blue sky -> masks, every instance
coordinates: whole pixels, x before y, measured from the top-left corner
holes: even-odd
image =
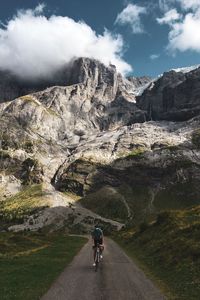
[[[48,18],[52,15],[67,17],[74,20],[76,22],[80,21],[85,22],[97,35],[106,35],[105,39],[109,37],[104,33],[106,28],[113,37],[106,49],[112,49],[113,55],[105,58],[112,60],[112,56],[116,59],[116,47],[120,48],[118,55],[123,56],[123,60],[133,68],[131,72],[134,76],[149,75],[154,77],[169,69],[174,68],[192,65],[200,63],[200,0],[139,0],[135,1],[115,0],[75,0],[71,1],[65,0],[47,0],[43,2],[46,8],[42,7],[40,13],[33,13],[36,18],[38,14],[44,15]],[[2,28],[4,36],[0,42],[0,47],[4,48],[8,51],[13,52],[17,48],[10,49],[13,39],[10,41],[6,35],[7,25],[13,18],[19,9],[30,9],[34,10],[41,2],[33,0],[26,1],[22,0],[8,0],[1,3],[0,10],[0,19],[3,24]],[[123,38],[123,50],[119,40],[115,43],[118,34]],[[4,53],[0,60],[9,60],[9,56]],[[17,66],[18,56],[12,65]],[[72,27],[71,36],[75,35]],[[23,74],[29,71],[22,69]],[[3,43],[8,40],[5,48]],[[71,43],[70,36],[68,38],[70,45]],[[21,40],[22,35],[20,32],[20,44]],[[21,51],[27,47],[26,45]],[[24,53],[25,59],[26,63],[26,56]],[[27,62],[31,55],[27,58]],[[101,40],[99,45],[102,45]]]

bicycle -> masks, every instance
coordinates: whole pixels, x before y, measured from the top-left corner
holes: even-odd
[[[96,251],[95,254],[95,262],[94,260],[95,264],[95,272],[97,272],[100,261],[100,257],[102,252],[101,247],[101,246],[98,242],[95,250]]]

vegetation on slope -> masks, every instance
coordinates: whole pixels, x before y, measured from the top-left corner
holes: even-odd
[[[159,212],[166,209],[181,209],[189,207],[192,205],[200,205],[199,191],[199,181],[198,177],[199,171],[199,165],[190,160],[177,150],[177,147],[171,145],[170,153],[164,149],[163,157],[157,167],[150,161],[149,165],[144,159],[143,154],[143,149],[139,148],[131,152],[130,155],[117,160],[110,165],[102,165],[87,161],[77,160],[70,165],[62,174],[57,188],[62,191],[66,191],[74,193],[80,197],[84,196],[80,201],[83,206],[105,217],[124,222],[130,222],[135,225],[144,220],[151,220]],[[127,219],[127,205],[129,207],[130,215],[135,217]],[[167,163],[165,167],[162,166],[167,159]],[[162,155],[159,151],[155,156]]]
[[[126,158],[128,159],[131,158],[135,159],[139,158],[138,159],[143,157],[144,152],[145,154],[146,148],[144,147],[140,147],[136,148],[130,151],[126,152],[122,152],[118,154],[119,159],[123,158],[127,159]]]
[[[161,285],[167,287],[171,292],[168,299],[186,300],[194,300],[199,299],[200,295],[200,210],[200,206],[198,206],[193,208],[168,212],[164,212],[160,213],[155,221],[151,223],[142,223],[136,231],[135,229],[123,231],[117,239],[130,255],[137,259],[149,273],[161,283]]]
[[[20,233],[1,233],[0,240],[0,286],[1,300],[35,300],[40,298],[49,288],[52,283],[83,245],[87,239],[79,237],[67,236],[62,233],[56,233],[49,235],[34,233],[28,233],[24,234]]]
[[[91,193],[86,196],[80,200],[80,203],[85,207],[106,218],[109,218],[118,221],[123,221],[128,218],[127,217],[127,209],[122,200],[122,198],[121,194],[117,193],[113,188],[109,187],[104,187],[97,191],[98,192]]]
[[[28,152],[26,153],[33,153],[34,147],[34,141],[33,141],[25,135],[23,137],[22,133],[16,140],[16,136],[13,135],[18,133],[14,132],[14,134],[13,132],[11,136],[4,132],[2,133],[1,131],[0,135],[1,145],[2,150],[13,150],[22,149],[26,151]]]
[[[117,187],[106,186],[99,189],[95,192],[89,194],[84,197],[79,202],[85,207],[104,217],[119,221],[123,223],[126,222],[131,223],[131,219],[134,224],[137,224],[148,217],[151,212],[149,207],[150,203],[150,196],[148,187],[140,186],[131,186],[125,183]],[[127,206],[130,208],[128,213]],[[134,218],[132,219],[133,214]]]
[[[198,193],[199,186],[199,182],[191,179],[190,181],[183,182],[179,182],[169,186],[168,188],[160,190],[156,195],[154,201],[154,205],[157,210],[179,209],[182,209],[197,205],[200,205],[200,197],[196,196]]]
[[[5,200],[1,201],[0,202],[0,223],[4,224],[6,227],[6,224],[11,223],[23,223],[25,217],[31,214],[32,214],[38,210],[38,208],[44,207],[48,205],[48,201],[44,198],[45,194],[42,189],[42,185],[41,184],[37,184],[35,185],[29,186],[25,186],[24,189],[15,195]]]

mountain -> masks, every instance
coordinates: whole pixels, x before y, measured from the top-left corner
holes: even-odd
[[[97,219],[114,228],[119,228],[127,221],[136,224],[164,209],[186,207],[200,203],[199,193],[200,169],[200,111],[200,68],[190,68],[187,72],[170,70],[155,80],[147,77],[126,79],[117,73],[115,66],[111,65],[107,67],[98,61],[87,58],[80,58],[73,61],[70,66],[65,66],[54,74],[45,82],[26,82],[15,78],[2,70],[0,88],[0,132],[1,148],[0,153],[1,195],[4,200],[0,202],[0,213],[3,223],[12,230],[37,229],[44,226],[66,227],[76,229],[81,227],[83,231],[88,230]],[[15,192],[31,194],[29,188],[35,191],[30,203],[26,202],[26,197]],[[24,199],[23,214],[20,205],[20,196]],[[37,186],[42,190],[38,195]]]
[[[139,108],[146,111],[148,121],[149,120],[160,120],[181,121],[185,121],[199,115],[200,111],[200,83],[199,79],[200,75],[200,68],[198,65],[195,69],[194,67],[191,68],[172,70],[163,74],[161,77],[151,83],[144,92],[141,97],[138,97],[137,102]]]

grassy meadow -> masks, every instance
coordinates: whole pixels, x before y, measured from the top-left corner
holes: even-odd
[[[38,300],[49,288],[52,283],[58,276],[66,266],[73,258],[85,243],[86,239],[81,237],[67,236],[62,233],[45,234],[39,233],[5,233],[0,234],[0,300]]]
[[[123,230],[116,238],[117,241],[131,257],[133,257],[149,276],[155,280],[167,296],[167,299],[172,300],[195,300],[200,299],[200,206],[195,207],[182,210],[163,212],[158,215],[156,220],[150,223],[144,222],[136,229]]]

